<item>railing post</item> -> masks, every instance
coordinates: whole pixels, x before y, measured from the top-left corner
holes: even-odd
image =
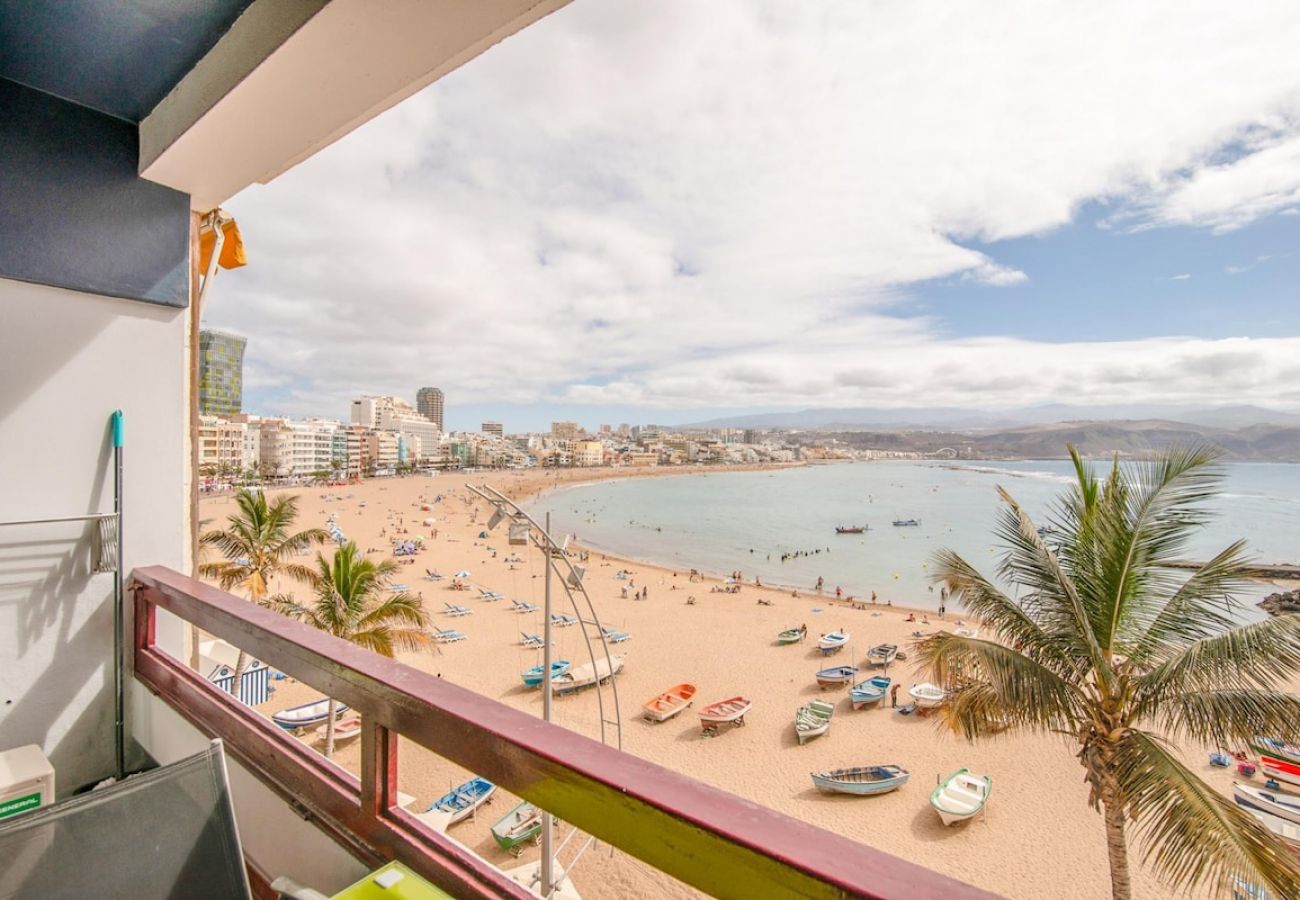
[[[156,638],[156,606],[147,599],[147,592],[143,585],[133,580],[130,589],[134,598],[134,646],[136,650],[143,650],[152,648],[155,644]]]
[[[363,717],[361,740],[361,808],[366,815],[381,819],[397,802],[397,737],[387,728],[370,719]]]

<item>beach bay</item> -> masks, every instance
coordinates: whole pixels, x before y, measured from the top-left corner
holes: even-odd
[[[923,494],[904,505],[884,494],[873,505],[841,487],[852,509],[831,509],[798,548],[788,523],[806,515],[792,499],[781,512],[755,512],[736,496],[756,503],[816,495],[809,482],[880,476],[886,486],[899,480],[902,467],[892,463],[628,479],[546,493],[583,479],[610,479],[610,470],[449,473],[435,478],[373,480],[344,488],[284,488],[301,496],[301,525],[320,525],[330,514],[361,548],[377,550],[373,557],[390,556],[389,539],[423,533],[427,545],[402,580],[422,596],[436,623],[466,632],[467,639],[439,650],[400,655],[405,662],[534,715],[541,714],[539,691],[523,688],[518,673],[541,659],[518,645],[520,631],[541,631],[541,615],[518,615],[508,608],[510,598],[541,603],[542,561],[537,553],[520,550],[523,563],[506,563],[510,549],[503,528],[479,538],[490,510],[464,486],[489,483],[517,498],[530,498],[536,512],[552,505],[556,531],[574,530],[593,547],[586,581],[602,622],[633,633],[616,651],[627,657],[618,681],[624,750],[855,840],[1011,897],[1101,897],[1109,894],[1102,821],[1089,807],[1072,746],[1059,736],[1009,736],[975,745],[939,729],[935,722],[881,708],[852,711],[846,690],[819,690],[812,675],[826,664],[861,664],[872,644],[890,642],[906,647],[914,633],[954,628],[962,613],[951,608],[945,621],[907,623],[904,607],[934,607],[923,573],[905,565],[901,554],[888,554],[886,577],[853,578],[852,562],[843,569],[845,588],[866,596],[878,579],[897,608],[857,608],[808,594],[814,569],[761,568],[749,560],[781,547],[812,550],[815,530],[818,544],[833,551],[810,559],[833,586],[829,561],[851,560],[844,541],[865,548],[874,539],[889,534],[893,516],[919,516],[921,527],[899,529],[899,546],[916,544],[918,561],[956,534],[956,530],[926,538],[928,523],[943,523],[941,503]],[[593,849],[578,864],[572,878],[584,897],[695,897],[695,892],[619,853]],[[690,542],[644,510],[608,508],[595,514],[596,523],[564,521],[561,510],[623,489],[662,493],[693,528],[699,556],[667,556],[656,541]],[[954,828],[943,828],[927,800],[937,778],[963,766],[994,778],[987,816]],[[898,763],[913,773],[901,791],[869,799],[817,794],[808,772],[867,763]],[[399,784],[420,810],[471,774],[402,740]],[[709,739],[702,736],[695,713],[701,705],[741,693],[755,702],[745,726]],[[476,820],[454,826],[451,835],[498,865],[515,863],[494,845],[488,828],[514,800],[501,795]],[[640,702],[683,680],[698,685],[695,707],[663,725],[639,719]],[[817,696],[837,705],[830,734],[799,747],[791,725],[796,708]],[[599,717],[592,691],[559,699],[555,704],[555,722],[589,736],[597,736]],[[716,580],[690,582],[689,567],[720,573],[741,569],[746,577],[803,584],[799,598],[790,589],[759,589],[747,584],[736,594],[715,593]],[[772,530],[768,545],[750,555],[747,537],[724,536],[712,491],[729,494],[728,513]],[[939,490],[931,496],[955,510],[956,480],[972,478],[995,509],[991,476],[960,469],[924,468]],[[996,476],[1036,512],[1063,484],[1055,478]],[[428,568],[447,575],[466,568],[472,587],[503,592],[508,600],[492,603],[421,577]],[[991,568],[993,542],[983,519],[960,526],[980,533],[952,537],[951,545],[968,552],[960,540],[984,551],[972,561]],[[1233,776],[1206,766],[1207,747],[1186,747],[1182,755],[1198,774],[1227,792]],[[627,555],[669,564],[664,566],[601,557],[626,520],[644,520],[649,527],[628,529]],[[266,713],[319,696],[310,686],[282,681]],[[825,661],[815,650],[816,635],[841,627],[852,635],[849,648]],[[576,629],[557,629],[557,656],[583,661]],[[202,517],[219,521],[234,508],[229,496],[204,499]],[[1148,871],[1134,872],[1137,894],[1145,897],[1169,896]],[[811,640],[790,646],[777,646],[776,633],[807,623]],[[870,517],[873,530],[861,538],[834,535],[833,527]],[[618,569],[630,571],[646,601],[623,599]],[[359,765],[359,747],[344,745],[335,760],[355,772]],[[904,686],[900,703],[914,678],[907,664],[894,664],[888,674]],[[448,602],[473,608],[473,615],[454,618],[439,613]],[[612,524],[607,535],[598,525],[607,512]],[[290,581],[275,588],[301,593]]]

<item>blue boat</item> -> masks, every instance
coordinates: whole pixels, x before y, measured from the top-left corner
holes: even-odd
[[[820,670],[816,673],[816,680],[821,687],[841,686],[850,683],[859,670],[855,667],[846,665],[827,668]]]
[[[844,793],[856,795],[870,795],[886,793],[895,790],[905,784],[910,777],[910,772],[896,765],[878,765],[846,768],[817,773],[810,773],[814,784],[821,791],[831,793]]]
[[[456,788],[432,804],[426,811],[439,811],[452,815],[447,824],[453,824],[469,816],[482,804],[489,801],[496,788],[494,784],[480,777],[476,777]]]
[[[322,698],[301,705],[276,712],[270,717],[274,723],[285,730],[292,731],[324,723],[328,718],[329,698]],[[340,702],[335,702],[335,717],[340,716],[349,710],[348,705]]]
[[[543,665],[539,664],[523,671],[521,675],[524,684],[529,687],[539,687],[543,680]],[[556,660],[551,663],[551,674],[553,679],[564,674],[569,670],[571,663],[567,660]]]
[[[851,701],[855,710],[867,705],[881,701],[891,685],[891,679],[883,676],[878,676],[863,681],[853,686],[850,692]]]

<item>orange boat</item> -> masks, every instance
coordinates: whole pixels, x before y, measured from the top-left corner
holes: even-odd
[[[694,684],[684,683],[675,686],[648,701],[643,704],[643,715],[648,720],[656,722],[663,722],[673,717],[689,706],[697,690]]]
[[[710,735],[717,734],[722,725],[744,726],[744,715],[752,708],[752,702],[742,696],[737,696],[707,706],[698,713],[704,733]]]

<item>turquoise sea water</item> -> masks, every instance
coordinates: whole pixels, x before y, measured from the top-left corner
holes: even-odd
[[[1003,486],[1037,519],[1044,517],[1052,501],[1073,481],[1068,460],[981,463],[877,462],[812,466],[771,472],[744,472],[617,480],[576,486],[541,497],[529,511],[552,512],[554,533],[573,533],[588,546],[614,554],[682,569],[694,567],[716,575],[741,569],[746,579],[810,589],[820,575],[831,593],[838,584],[846,593],[868,598],[874,589],[881,603],[936,608],[939,588],[929,589],[929,559],[936,549],[950,547],[991,576],[1000,553],[991,540],[999,501],[994,488]],[[1196,537],[1186,556],[1203,559],[1242,537],[1260,562],[1296,562],[1300,555],[1300,464],[1230,464],[1221,495],[1212,506],[1219,516]],[[864,535],[836,535],[836,525],[870,525]],[[918,527],[893,527],[895,519],[920,519]],[[1252,603],[1268,592],[1261,587],[1240,598]],[[782,562],[782,553],[808,553]]]

